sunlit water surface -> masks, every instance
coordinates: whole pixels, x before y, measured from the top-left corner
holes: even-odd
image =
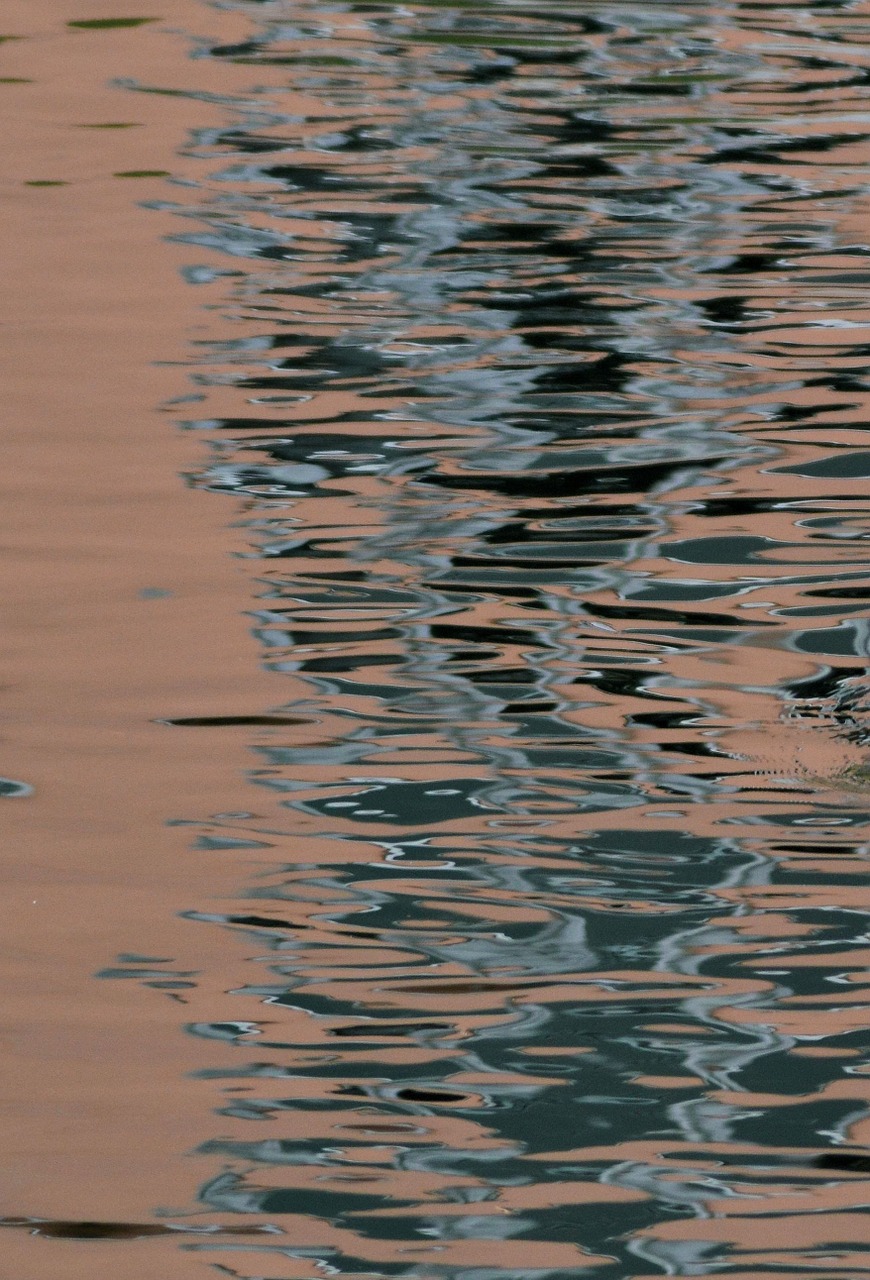
[[[218,8],[246,18],[248,37],[230,45],[194,40],[193,57],[230,70],[246,91],[211,95],[213,126],[192,130],[151,208],[177,216],[174,235],[223,335],[179,350],[178,416],[202,459],[188,481],[244,530],[252,617],[274,693],[272,705],[176,718],[165,733],[192,736],[205,755],[230,732],[249,780],[246,810],[166,813],[188,836],[205,887],[215,859],[238,891],[176,902],[188,925],[187,964],[154,954],[146,932],[102,971],[137,1002],[170,999],[202,1062],[196,1076],[215,1113],[187,1167],[191,1204],[117,1235],[174,1231],[205,1268],[235,1277],[397,1276],[425,1280],[566,1280],[577,1275],[853,1278],[870,1270],[867,1031],[867,480],[870,473],[870,4],[432,0],[399,4],[226,0]],[[221,938],[221,972],[194,971],[200,930]],[[126,77],[130,107],[166,85]],[[75,1224],[44,1223],[44,1234],[76,1234]]]

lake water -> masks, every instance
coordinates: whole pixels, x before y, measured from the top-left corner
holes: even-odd
[[[870,472],[870,3],[863,1],[412,0],[401,4],[284,0],[58,0],[45,7],[8,0],[3,25],[5,361],[3,790],[5,933],[3,1248],[15,1280],[386,1277],[414,1280],[650,1280],[656,1276],[852,1280],[870,1272],[868,997],[868,483]]]

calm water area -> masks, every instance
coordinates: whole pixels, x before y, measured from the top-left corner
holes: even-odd
[[[0,109],[4,118],[2,582],[3,1062],[0,1273],[11,1280],[382,1280],[859,1279],[870,1274],[869,864],[870,0],[51,0],[6,0],[0,20]]]

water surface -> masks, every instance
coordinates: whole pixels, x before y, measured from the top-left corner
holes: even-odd
[[[169,69],[117,58],[114,90],[129,117],[169,96],[178,140],[142,197],[155,236],[203,295],[178,294],[208,331],[178,338],[175,403],[189,460],[178,512],[202,501],[231,532],[214,536],[223,556],[235,545],[247,599],[216,595],[209,625],[219,636],[247,613],[264,658],[235,631],[221,690],[146,700],[164,751],[185,752],[207,782],[157,792],[184,876],[142,907],[92,984],[122,1019],[160,1008],[147,1052],[159,1061],[184,1038],[187,1078],[160,1118],[177,1200],[81,1222],[32,1200],[14,1208],[57,1257],[104,1230],[112,1265],[140,1266],[282,1280],[331,1274],[449,1280],[688,1277],[853,1277],[870,1269],[867,1091],[867,541],[870,163],[870,4],[846,3],[374,3],[227,0],[173,36],[166,21],[124,28],[126,41],[160,41]]]

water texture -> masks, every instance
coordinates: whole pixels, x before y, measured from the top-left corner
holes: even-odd
[[[196,1082],[216,1110],[187,1168],[191,1205],[144,1224],[104,1224],[112,1238],[173,1232],[204,1267],[247,1280],[341,1275],[429,1280],[644,1280],[656,1276],[851,1280],[870,1271],[867,1026],[868,533],[870,305],[870,3],[433,0],[397,4],[226,0],[218,8],[244,19],[248,36],[233,44],[194,40],[193,57],[244,78],[245,91],[207,96],[214,123],[195,128],[148,208],[172,216],[188,279],[218,312],[221,332],[177,354],[194,367],[178,408],[202,458],[186,479],[242,531],[252,619],[274,693],[272,705],[165,715],[162,731],[207,754],[230,733],[249,769],[248,809],[172,812],[206,885],[217,861],[222,890],[180,903],[194,958],[202,930],[221,967],[187,968],[138,937],[99,976],[127,983],[129,1003],[168,997],[197,1050]],[[100,1224],[11,1219],[5,1225],[84,1240]],[[130,107],[165,84],[121,77]]]

